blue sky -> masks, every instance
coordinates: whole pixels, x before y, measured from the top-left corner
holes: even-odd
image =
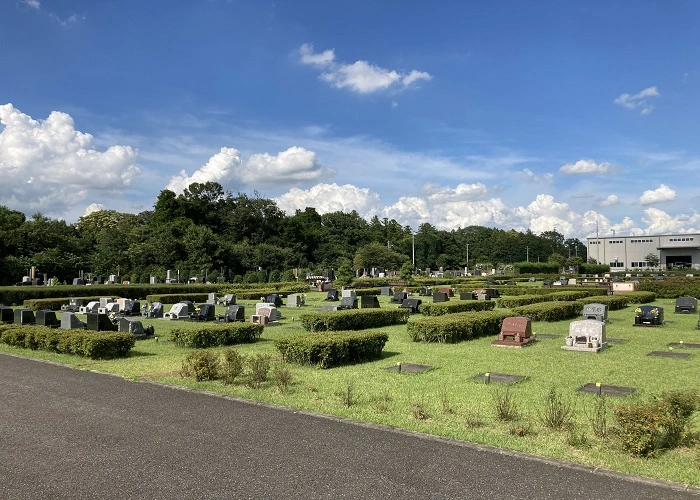
[[[474,225],[540,232],[555,229],[568,237],[601,236],[699,231],[700,129],[700,2],[599,1],[403,2],[268,1],[160,1],[7,0],[0,5],[0,175],[0,203],[29,214],[38,212],[72,221],[96,207],[134,213],[151,209],[159,192],[167,188],[179,192],[191,182],[218,181],[226,190],[273,198],[287,213],[313,205],[319,212],[356,210],[363,216],[389,217],[414,228],[426,221],[443,230]]]

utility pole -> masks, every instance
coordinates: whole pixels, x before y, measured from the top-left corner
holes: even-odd
[[[468,243],[466,243],[466,257],[467,261],[466,264],[467,272],[468,274],[469,266],[469,248],[470,244]]]
[[[529,262],[529,246],[526,246],[526,262]]]

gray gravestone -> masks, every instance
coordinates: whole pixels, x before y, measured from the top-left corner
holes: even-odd
[[[64,311],[61,315],[60,329],[70,330],[71,329],[85,329],[87,324],[79,320],[76,316],[74,312]]]
[[[338,305],[338,309],[357,309],[358,307],[358,301],[357,297],[353,296],[349,297],[344,297],[342,298],[339,306]]]
[[[693,297],[680,297],[676,299],[675,306],[675,313],[697,313],[697,299]]]
[[[188,319],[190,314],[188,304],[182,302],[173,304],[169,312],[165,315],[165,319],[173,320],[177,320]]]
[[[361,298],[361,309],[370,308],[380,308],[378,297],[374,295],[362,295]]]
[[[561,349],[589,352],[599,352],[607,347],[606,336],[606,323],[597,320],[585,319],[587,320],[574,321],[570,323],[568,336],[566,337],[565,344]]]
[[[584,319],[598,320],[599,321],[606,322],[608,318],[608,305],[599,303],[590,303],[584,305],[582,315]]]
[[[28,308],[14,309],[14,323],[21,325],[34,325],[36,320],[35,315],[33,310]]]

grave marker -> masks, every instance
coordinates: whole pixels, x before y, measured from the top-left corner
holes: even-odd
[[[584,319],[596,320],[606,322],[608,318],[608,305],[599,303],[590,303],[584,305],[582,315]]]
[[[170,311],[165,315],[165,319],[174,320],[180,320],[189,319],[190,316],[188,304],[181,302],[172,305]]]
[[[401,304],[400,308],[410,309],[411,313],[415,313],[419,312],[420,305],[422,304],[422,300],[415,298],[408,299],[404,299]]]
[[[304,301],[301,295],[295,293],[293,294],[289,294],[287,297],[287,307],[296,308],[298,308],[304,305]]]
[[[675,304],[675,313],[697,313],[697,299],[693,297],[677,297]]]
[[[245,307],[242,305],[229,305],[226,310],[225,314],[217,316],[218,321],[227,322],[245,321]]]
[[[522,348],[530,344],[536,340],[532,337],[531,320],[526,317],[508,317],[503,319],[501,330],[498,336],[498,339],[491,342],[494,346]]]
[[[36,326],[47,326],[53,328],[57,328],[60,326],[60,322],[56,315],[56,312],[52,310],[38,310],[36,313]]]
[[[0,306],[0,322],[7,323],[13,323],[14,321],[14,311],[11,307],[7,306]]]
[[[570,323],[568,336],[566,337],[565,344],[561,349],[588,352],[599,352],[607,347],[606,336],[606,324],[600,321],[587,319],[586,320],[574,321]]]
[[[433,293],[433,302],[436,303],[446,302],[450,300],[446,292],[438,291]]]
[[[378,297],[374,295],[362,295],[361,298],[361,309],[370,308],[380,308]]]
[[[325,299],[327,301],[338,301],[339,297],[338,290],[332,289],[327,291],[327,295]]]
[[[61,315],[60,329],[68,330],[73,329],[86,329],[86,323],[79,320],[74,312],[68,311],[63,311]]]
[[[20,308],[14,310],[14,324],[23,325],[34,325],[36,320],[35,315],[33,310],[28,308]]]
[[[87,329],[97,331],[117,331],[117,325],[112,322],[107,314],[99,313],[87,313]]]
[[[660,326],[664,323],[663,308],[656,305],[643,305],[635,308],[635,313],[634,326]]]
[[[338,307],[339,310],[350,309],[358,309],[358,300],[356,296],[349,296],[347,297],[343,297]]]

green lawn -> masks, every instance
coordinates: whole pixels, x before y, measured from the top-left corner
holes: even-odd
[[[144,325],[153,324],[159,340],[139,341],[127,359],[95,361],[69,356],[12,348],[0,343],[0,351],[60,362],[79,368],[120,375],[133,380],[145,379],[207,390],[229,395],[484,444],[610,469],[700,486],[700,446],[673,449],[650,459],[633,458],[621,450],[613,438],[604,440],[593,435],[590,422],[596,400],[594,395],[577,392],[577,388],[591,382],[637,388],[636,392],[628,398],[605,398],[609,406],[648,397],[666,390],[700,388],[700,349],[683,348],[693,356],[687,360],[645,356],[651,351],[666,351],[668,342],[700,343],[700,330],[696,329],[698,315],[675,315],[672,299],[655,301],[664,308],[666,323],[663,327],[633,327],[635,305],[609,314],[607,337],[625,340],[600,353],[571,352],[560,349],[568,332],[569,321],[533,324],[533,333],[559,335],[554,339],[541,339],[525,349],[497,348],[490,345],[492,337],[456,344],[424,344],[411,342],[404,326],[385,328],[389,336],[382,359],[374,362],[325,370],[289,365],[294,382],[285,393],[278,390],[272,378],[259,389],[249,388],[243,381],[227,386],[218,382],[201,383],[180,376],[179,371],[188,350],[179,348],[167,340],[171,329],[190,326],[194,323],[160,320],[143,320]],[[298,320],[299,315],[322,305],[326,293],[308,293],[305,307],[300,309],[280,308],[285,317],[278,326],[266,327],[260,340],[254,344],[235,346],[243,354],[269,353],[275,363],[282,363],[273,345],[274,339],[303,331]],[[587,442],[571,445],[568,431],[550,431],[541,422],[545,396],[554,387],[575,407],[575,434],[585,436]],[[505,390],[503,384],[475,382],[471,377],[484,372],[525,375],[525,380],[508,386],[520,417],[514,422],[501,422],[496,418],[494,395]],[[430,365],[432,369],[419,375],[386,370],[400,362]],[[249,316],[254,310],[254,301],[242,301]],[[380,299],[382,307],[396,307],[383,295]],[[700,418],[696,412],[694,424],[697,430]],[[614,424],[610,411],[607,420]]]

